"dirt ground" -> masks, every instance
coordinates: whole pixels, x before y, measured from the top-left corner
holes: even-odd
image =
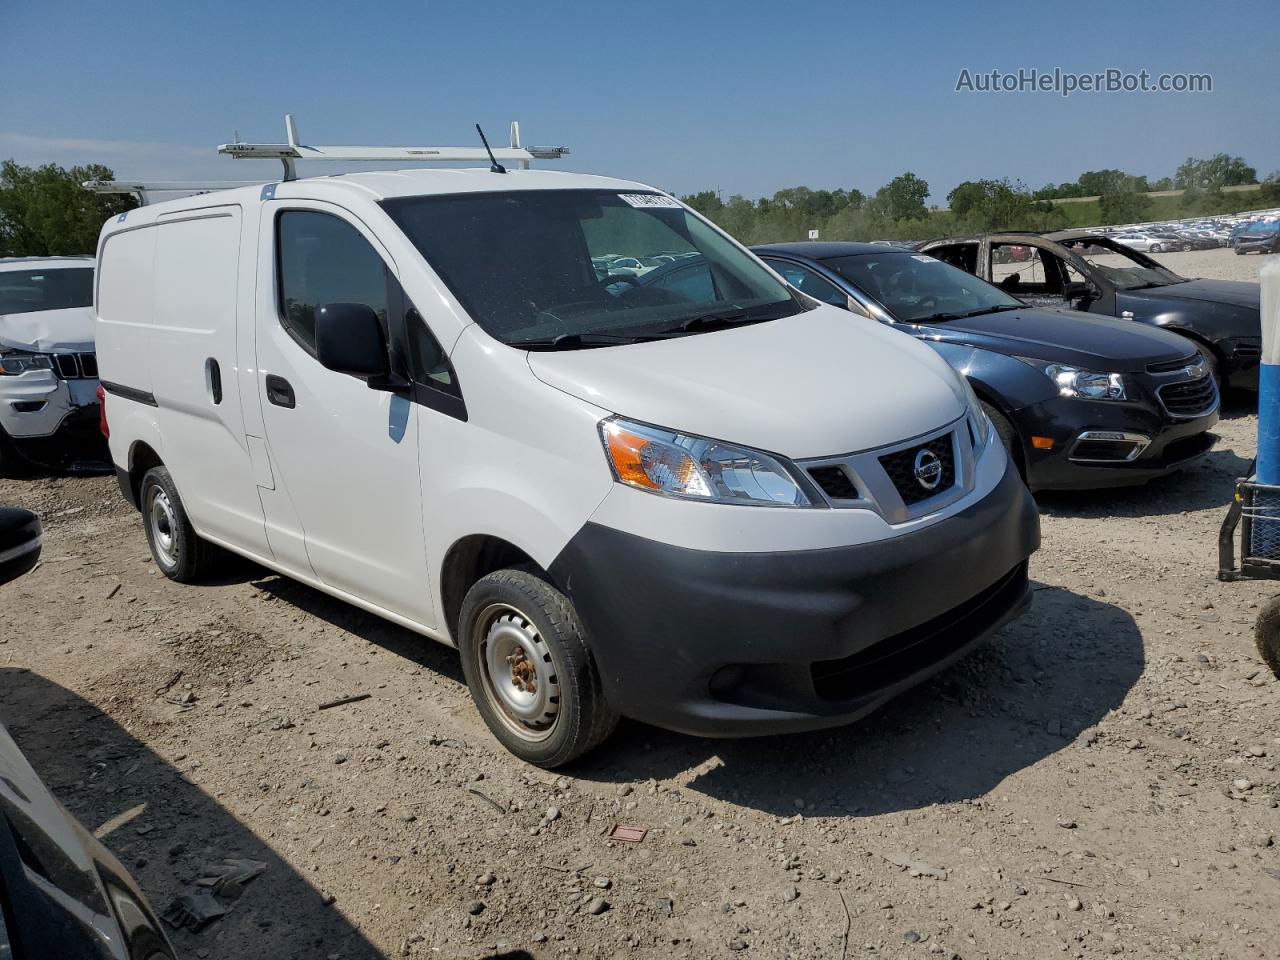
[[[706,741],[626,723],[603,749],[560,776],[521,765],[499,749],[473,711],[454,652],[244,562],[219,582],[197,588],[169,583],[151,564],[138,517],[122,502],[111,477],[0,480],[0,501],[38,510],[48,529],[43,562],[32,574],[0,589],[0,717],[60,799],[123,860],[161,910],[213,860],[250,856],[270,865],[228,915],[200,933],[174,936],[182,956],[219,960],[383,957],[812,958],[1280,957],[1280,926],[1280,687],[1255,656],[1251,627],[1258,605],[1280,587],[1216,582],[1216,535],[1235,480],[1253,455],[1255,418],[1239,410],[1222,421],[1218,446],[1196,466],[1139,490],[1041,497],[1044,548],[1033,558],[1034,609],[969,659],[859,724],[831,732],[752,741]],[[1262,262],[1225,252],[1168,255],[1173,269],[1214,276],[1175,258],[1213,265]],[[605,839],[615,823],[649,830],[638,845]],[[361,692],[370,699],[320,711],[318,704]]]

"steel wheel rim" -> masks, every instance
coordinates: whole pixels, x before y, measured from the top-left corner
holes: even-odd
[[[165,566],[172,567],[176,562],[176,549],[175,534],[177,523],[172,503],[164,490],[154,488],[149,499],[148,521],[152,535],[152,543],[159,558]]]
[[[486,697],[505,727],[523,740],[533,743],[544,741],[553,733],[559,714],[561,694],[557,671],[546,643],[533,621],[520,610],[506,603],[494,603],[485,608],[476,620],[475,633],[476,666],[482,679]]]

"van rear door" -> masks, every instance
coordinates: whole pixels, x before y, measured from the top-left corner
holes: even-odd
[[[246,441],[240,389],[237,375],[237,310],[242,217],[239,205],[223,205],[162,215],[151,229],[155,234],[152,325],[144,348],[149,361],[151,387],[164,448],[161,454],[174,479],[190,518],[200,534],[269,558],[264,522]]]

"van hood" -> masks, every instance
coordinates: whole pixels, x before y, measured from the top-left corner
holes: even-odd
[[[1124,372],[1144,370],[1151,363],[1179,360],[1193,351],[1185,339],[1175,334],[1144,325],[1073,311],[1037,308],[1023,308],[1018,310],[1000,311],[920,327],[944,342],[961,343],[1017,357],[1026,357],[1084,367],[1090,369]]]
[[[945,425],[964,414],[966,400],[958,379],[943,359],[925,345],[882,324],[829,306],[823,306],[791,317],[742,327],[646,343],[566,352],[529,352],[528,361],[533,374],[546,384],[619,415],[666,428],[745,445],[797,459],[838,455],[899,442]]]
[[[66,352],[92,352],[94,348],[93,308],[89,307],[74,307],[65,309],[23,313],[0,314],[0,349],[18,349],[41,353]]]

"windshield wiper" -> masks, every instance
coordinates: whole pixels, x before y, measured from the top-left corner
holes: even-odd
[[[567,333],[548,338],[534,338],[522,340],[508,341],[509,346],[534,350],[541,349],[564,350],[614,345],[631,344],[655,338],[641,335],[616,335],[600,333]]]
[[[689,318],[676,327],[662,332],[666,333],[691,332],[733,325],[744,321],[748,319],[746,311],[742,310],[717,312],[699,315]]]

